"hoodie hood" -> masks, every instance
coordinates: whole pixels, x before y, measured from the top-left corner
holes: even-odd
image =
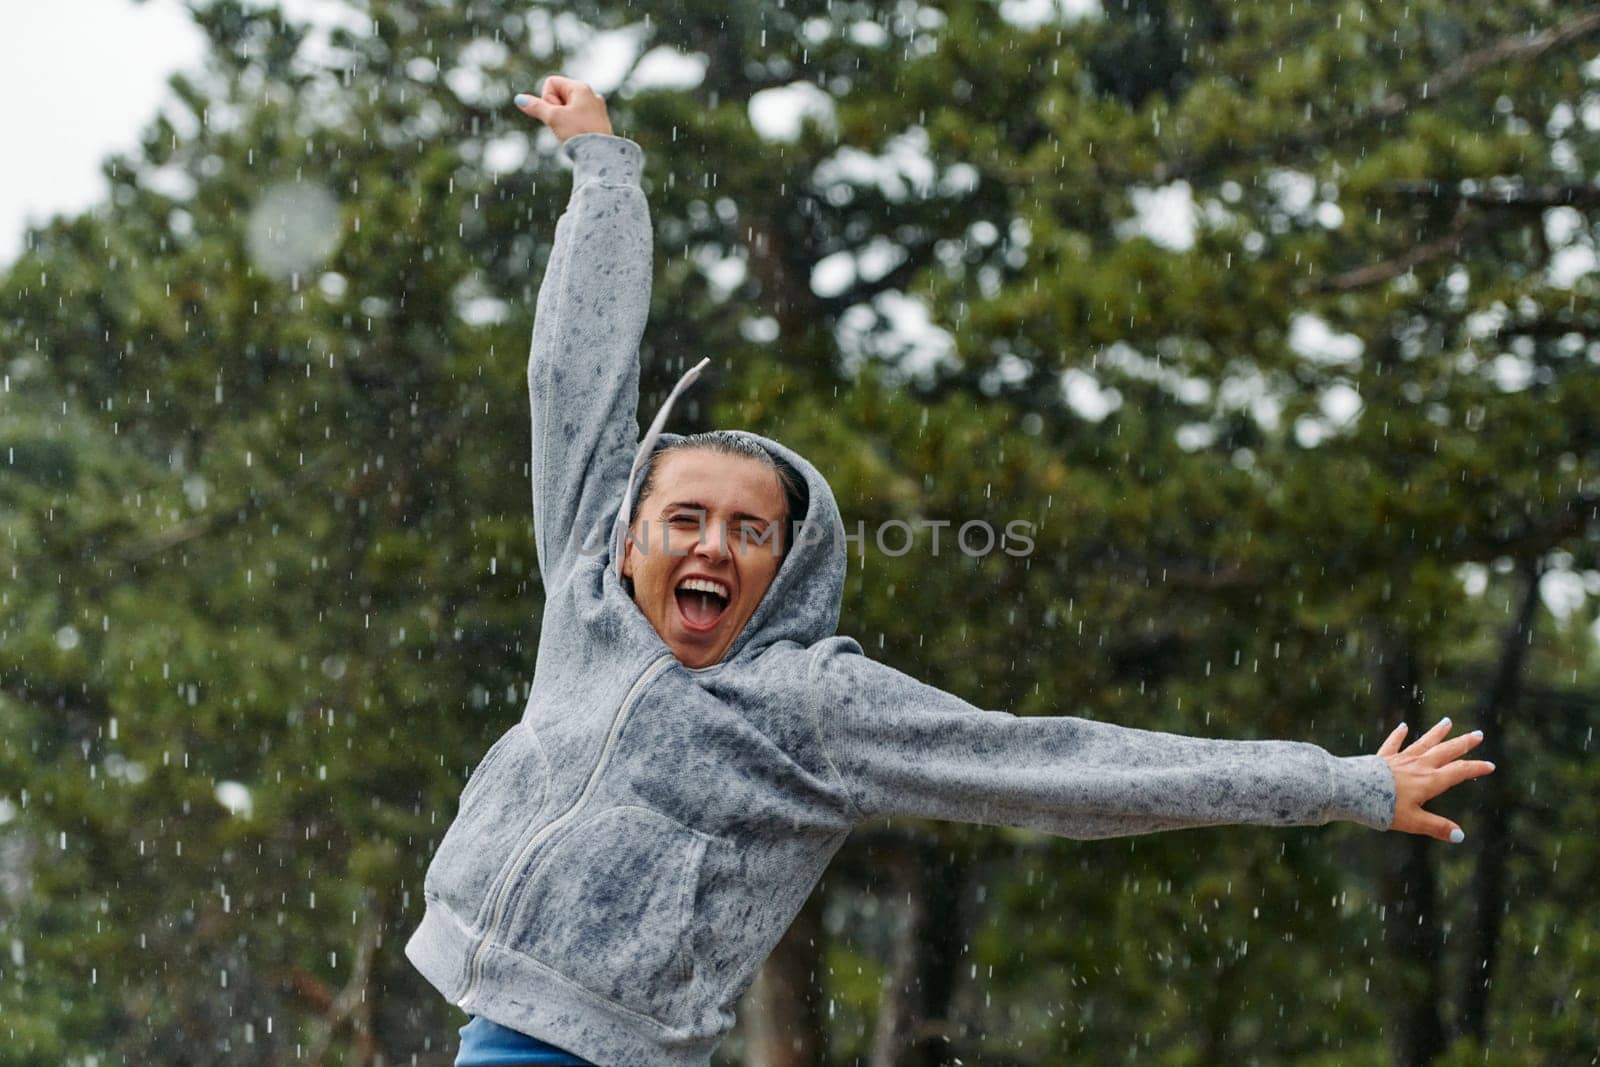
[[[756,651],[778,641],[789,640],[806,647],[834,635],[838,626],[847,560],[843,523],[833,492],[823,475],[803,456],[777,441],[743,430],[725,430],[756,443],[774,457],[786,462],[805,480],[808,502],[804,517],[790,517],[791,546],[760,603],[719,663],[726,663],[748,651]],[[664,426],[677,399],[710,361],[707,357],[688,370],[669,393],[638,446],[613,526],[610,566],[615,567],[619,580],[629,515],[644,467],[656,451],[687,439],[684,435],[664,431]]]

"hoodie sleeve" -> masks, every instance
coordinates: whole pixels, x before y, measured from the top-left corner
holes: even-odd
[[[979,708],[865,656],[853,638],[835,638],[823,643],[813,661],[811,683],[821,703],[818,720],[823,743],[861,819],[899,815],[1033,829],[1073,839],[1092,839],[1223,824],[1314,825],[1343,819],[1381,830],[1392,823],[1395,794],[1394,775],[1381,755],[1336,757],[1314,743],[1208,739],[1129,728],[1071,716],[1022,717]]]
[[[553,246],[537,299],[528,371],[532,427],[532,485],[535,538],[541,573],[547,585],[573,562],[579,551],[604,551],[610,530],[606,520],[624,492],[638,434],[639,346],[648,315],[653,271],[653,239],[647,202],[641,187],[643,150],[632,140],[599,132],[568,137],[560,150],[573,164],[573,185],[566,210],[556,224]]]

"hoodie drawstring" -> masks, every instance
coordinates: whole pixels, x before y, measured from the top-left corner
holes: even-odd
[[[673,405],[682,392],[693,384],[710,360],[707,356],[683,374],[666,397],[639,444],[632,463],[624,497],[614,523],[613,540],[613,557],[619,579],[622,575],[623,551],[630,519],[637,475],[649,457],[664,427]]]

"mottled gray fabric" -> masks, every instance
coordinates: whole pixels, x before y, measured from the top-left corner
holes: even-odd
[[[425,916],[406,946],[407,957],[454,1004],[605,1065],[703,1065],[734,1022],[735,1005],[852,828],[866,818],[900,815],[1024,827],[1079,840],[1217,824],[1314,825],[1341,818],[1382,830],[1392,822],[1394,779],[1381,756],[1336,757],[1309,742],[1212,740],[1128,728],[1075,717],[1022,717],[982,709],[868,658],[854,639],[835,635],[846,565],[842,522],[829,484],[807,460],[778,442],[751,436],[802,474],[810,492],[806,526],[749,622],[718,665],[692,670],[677,661],[623,589],[610,546],[638,448],[638,351],[650,300],[653,246],[638,144],[621,137],[584,133],[562,145],[575,177],[537,302],[529,369],[534,525],[546,601],[531,693],[521,720],[494,743],[474,772],[425,876]]]

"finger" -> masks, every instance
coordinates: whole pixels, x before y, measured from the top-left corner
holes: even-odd
[[[1447,736],[1452,725],[1449,717],[1445,716],[1433,727],[1414,741],[1405,751],[1411,755],[1419,755],[1432,748]]]
[[[1472,761],[1460,761],[1452,764],[1442,772],[1451,776],[1450,786],[1453,786],[1465,781],[1489,775],[1495,771],[1495,764],[1489,761],[1476,760]]]
[[[1474,760],[1453,762],[1442,768],[1427,771],[1413,776],[1412,781],[1417,803],[1428,803],[1461,783],[1470,779],[1482,777],[1495,771],[1494,763]]]
[[[1380,747],[1377,754],[1382,755],[1390,755],[1398,752],[1408,729],[1407,723],[1402,722],[1393,730]]]
[[[552,105],[543,99],[525,94],[518,94],[514,99],[514,104],[523,112],[541,121],[548,123]]]
[[[585,83],[560,75],[549,75],[546,80],[543,96],[548,100],[553,93],[556,104],[565,105],[570,103],[573,94],[578,88],[586,87]]]
[[[1425,755],[1422,762],[1433,767],[1441,767],[1481,744],[1483,740],[1482,730],[1458,736],[1438,744]]]
[[[1459,844],[1464,840],[1465,834],[1458,825],[1451,820],[1426,812],[1422,812],[1423,817],[1418,832],[1422,834],[1445,842]]]

